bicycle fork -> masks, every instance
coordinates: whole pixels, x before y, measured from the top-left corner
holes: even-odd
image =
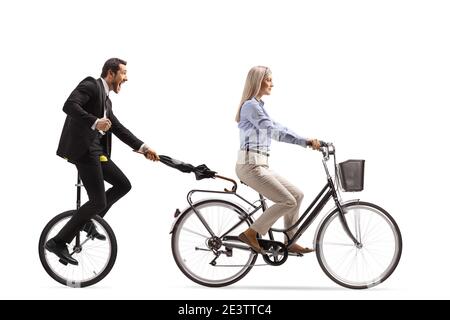
[[[356,236],[352,233],[345,217],[345,213],[344,209],[336,197],[334,200],[335,200],[336,206],[339,212],[339,218],[345,233],[346,233],[353,242],[354,243],[356,247],[360,249],[362,247],[359,220],[359,216],[356,216],[355,227]]]

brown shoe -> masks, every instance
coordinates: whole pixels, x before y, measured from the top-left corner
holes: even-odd
[[[304,254],[314,252],[314,249],[306,248],[303,247],[297,244],[293,244],[289,247],[288,248],[288,252],[300,254]]]
[[[242,232],[238,237],[240,240],[248,245],[255,251],[258,253],[262,253],[261,248],[256,238],[257,237],[251,238],[249,238],[246,234],[246,232]]]

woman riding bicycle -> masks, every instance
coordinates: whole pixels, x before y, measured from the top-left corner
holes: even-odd
[[[284,178],[268,168],[268,161],[271,139],[283,142],[300,145],[304,147],[309,146],[318,151],[320,147],[320,141],[316,139],[306,139],[271,119],[265,109],[264,102],[260,99],[265,95],[270,95],[273,86],[272,79],[272,73],[268,67],[255,66],[248,73],[242,97],[236,117],[240,131],[240,149],[236,166],[236,173],[240,180],[256,191],[275,203],[262,214],[248,229],[239,235],[239,239],[253,248],[256,252],[262,253],[257,238],[257,234],[265,235],[271,227],[280,217],[284,215],[284,225],[286,229],[290,227],[298,220],[299,210],[303,197],[303,193]],[[295,243],[288,248],[289,252],[305,254],[314,251],[313,249],[305,248]],[[287,232],[287,237],[292,238],[296,231],[295,227]]]

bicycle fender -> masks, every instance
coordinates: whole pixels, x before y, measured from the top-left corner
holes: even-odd
[[[174,228],[177,222],[187,211],[191,209],[191,207],[189,206],[185,208],[180,212],[181,211],[177,208],[175,212],[175,218],[170,228],[169,234],[172,234]],[[194,205],[196,204],[195,202]]]

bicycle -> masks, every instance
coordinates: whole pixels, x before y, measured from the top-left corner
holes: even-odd
[[[68,221],[77,210],[68,210],[56,216],[47,223],[42,232],[40,237],[38,250],[41,263],[48,274],[56,281],[64,285],[72,287],[86,287],[94,284],[102,280],[112,269],[117,256],[117,241],[114,232],[107,222],[99,216],[94,216],[91,220],[99,232],[106,236],[106,240],[102,241],[96,240],[83,231],[78,232],[75,238],[68,246],[70,255],[77,259],[79,263],[77,266],[69,264],[64,260],[49,252],[44,248],[44,244],[50,239],[54,237]],[[76,209],[78,210],[81,205],[81,188],[82,186],[80,177],[78,174],[76,188],[77,188]]]
[[[345,191],[362,191],[364,182],[364,160],[351,160],[340,163],[337,167],[334,144],[321,142],[322,161],[327,179],[326,184],[294,225],[287,229],[271,228],[268,233],[269,239],[263,239],[258,235],[259,246],[264,250],[261,254],[266,265],[278,266],[283,264],[290,255],[302,256],[288,252],[287,247],[297,241],[321,212],[330,199],[334,199],[335,207],[327,213],[318,225],[314,239],[314,247],[320,267],[331,280],[342,286],[353,289],[363,289],[375,286],[383,282],[393,273],[399,262],[402,251],[402,239],[399,227],[390,214],[378,205],[356,199],[344,202],[340,200],[339,186]],[[237,181],[216,174],[215,177],[233,183],[232,189],[223,191],[207,190],[190,190],[187,195],[189,207],[182,212],[178,208],[175,213],[175,220],[170,231],[172,252],[175,262],[185,276],[198,284],[210,287],[220,287],[233,284],[247,275],[255,265],[258,254],[238,239],[238,235],[249,227],[253,222],[253,215],[261,209],[267,210],[266,200],[260,193],[258,201],[252,202],[237,194]],[[196,193],[220,194],[236,196],[251,207],[248,211],[239,204],[231,201],[217,198],[192,202],[192,195]],[[274,240],[274,233],[283,233],[287,238],[287,232],[298,227],[297,233],[286,244]],[[334,181],[330,173],[327,162],[332,155],[334,160]]]

